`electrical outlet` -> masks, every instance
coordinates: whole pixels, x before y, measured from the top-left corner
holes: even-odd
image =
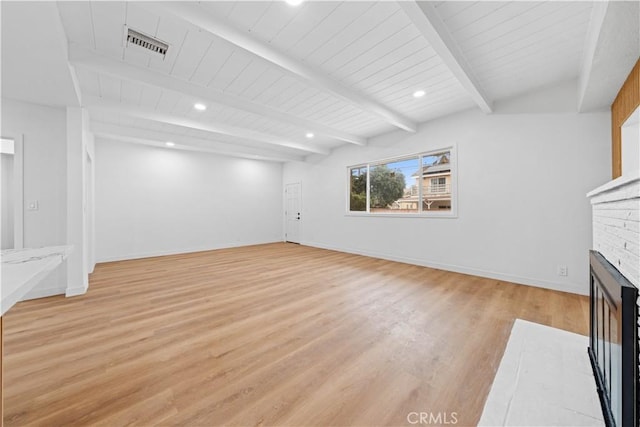
[[[32,211],[37,211],[39,208],[39,202],[36,200],[32,200],[27,203],[27,210]]]
[[[568,267],[564,265],[559,265],[557,269],[557,274],[560,276],[568,276]]]

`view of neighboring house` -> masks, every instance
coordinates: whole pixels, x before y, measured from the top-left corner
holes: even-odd
[[[404,196],[392,204],[391,209],[417,211],[420,198],[419,189],[420,181],[422,186],[422,210],[451,210],[451,176],[450,153],[446,152],[438,155],[435,161],[422,167],[422,175],[418,169],[412,176],[417,183],[406,188]]]

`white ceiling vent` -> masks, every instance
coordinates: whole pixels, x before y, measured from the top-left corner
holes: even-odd
[[[166,43],[152,37],[139,32],[134,30],[130,28],[127,28],[126,36],[127,46],[130,44],[136,45],[155,53],[159,54],[164,58],[168,49],[169,45]]]

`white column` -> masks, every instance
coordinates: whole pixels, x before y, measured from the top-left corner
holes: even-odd
[[[88,288],[88,277],[85,259],[85,240],[84,236],[86,228],[85,176],[85,160],[86,156],[84,120],[84,113],[81,107],[67,107],[67,244],[73,245],[73,250],[67,260],[67,282],[66,297],[84,294]]]

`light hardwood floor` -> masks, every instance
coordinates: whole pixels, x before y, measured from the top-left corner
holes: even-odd
[[[516,317],[583,334],[587,334],[588,298],[579,296],[359,256],[284,243],[102,264],[97,266],[86,295],[72,298],[54,297],[17,304],[5,317],[5,426],[32,424],[54,426],[92,425],[285,426],[407,425],[408,412],[456,413],[459,425],[476,425]]]

